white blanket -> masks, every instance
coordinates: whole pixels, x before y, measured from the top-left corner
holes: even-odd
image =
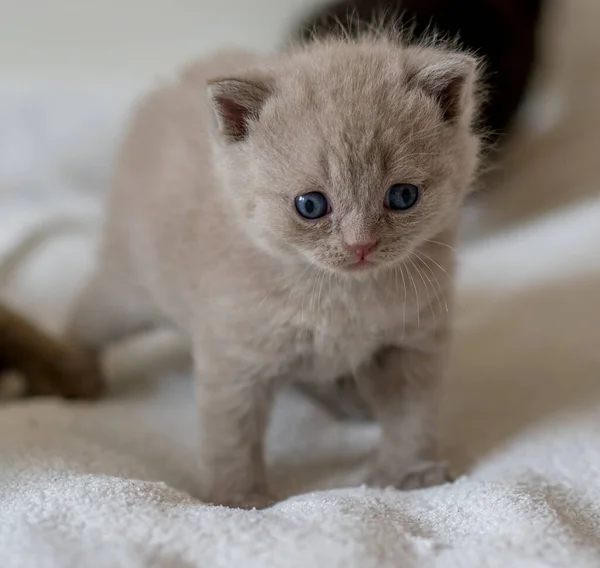
[[[7,568],[151,566],[164,567],[412,567],[600,566],[600,198],[555,207],[547,216],[531,216],[530,212],[569,201],[570,193],[599,194],[600,178],[598,118],[590,118],[599,90],[582,102],[541,142],[527,135],[509,158],[508,188],[490,198],[491,208],[477,213],[478,223],[496,227],[514,219],[514,227],[466,241],[461,249],[456,343],[442,405],[441,446],[460,478],[452,485],[407,493],[356,487],[378,436],[376,427],[338,424],[297,394],[285,392],[278,401],[268,442],[269,474],[282,501],[269,510],[248,512],[207,506],[193,498],[195,486],[195,412],[189,372],[181,369],[178,345],[172,338],[157,338],[114,354],[110,360],[114,384],[110,397],[96,404],[72,404],[51,400],[0,402],[0,564]],[[0,251],[8,251],[38,227],[38,247],[5,260],[0,276],[3,295],[51,329],[60,329],[69,304],[89,268],[113,143],[130,95],[81,90],[65,94],[53,89],[35,96],[0,87]]]

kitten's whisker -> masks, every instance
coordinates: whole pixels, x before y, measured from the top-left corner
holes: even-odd
[[[324,278],[325,274],[324,270],[320,270],[318,280],[315,287],[316,297],[315,305],[316,313],[320,313],[321,309],[321,295],[322,285]]]
[[[277,287],[277,285],[276,285],[272,287],[259,304],[256,309],[256,311],[259,311],[262,306]]]
[[[299,335],[299,339],[303,339],[302,338],[305,332],[308,333],[308,330],[304,330],[306,318],[305,315],[306,309],[305,304],[307,297],[311,297],[311,292],[313,288],[314,284],[314,278],[310,285],[310,292],[307,287],[303,292],[301,298],[302,298],[301,302],[300,311],[301,315],[300,320],[300,325],[301,327]],[[298,281],[299,282],[306,273],[309,268],[313,268],[313,265],[308,265]]]
[[[321,275],[320,268],[318,268],[316,275],[313,281],[312,281],[310,297],[310,303],[309,308],[310,312],[312,318],[315,312],[316,298],[316,292],[319,279]]]
[[[446,299],[445,289],[442,285],[435,271],[431,267],[430,265],[426,263],[422,257],[417,253],[416,257],[419,262],[425,267],[431,276],[430,282],[434,283],[436,289],[435,294],[441,311],[443,306],[445,313],[449,313],[449,308]]]
[[[404,296],[403,297],[403,325],[402,340],[404,340],[406,333],[406,314],[407,294],[407,290],[406,281],[404,273],[404,265],[399,266],[402,278]]]
[[[384,301],[387,302],[391,299],[393,299],[393,291],[391,286],[386,286],[385,289],[385,296]]]
[[[421,309],[419,296],[417,287],[414,279],[408,267],[407,268],[407,273],[412,285],[415,292],[416,298],[417,309],[416,313],[417,317],[417,328],[420,329],[420,313]]]
[[[421,271],[412,258],[408,258],[414,268],[422,281],[426,292],[429,305],[434,322],[435,324],[436,319],[436,315],[433,307],[433,303],[431,300],[431,296],[429,290],[429,288]],[[428,279],[431,285],[433,289],[433,286],[430,280]],[[436,290],[434,290],[434,295]]]
[[[454,252],[456,252],[456,249],[448,244],[433,240],[427,239],[425,239],[424,242],[426,242],[438,245],[444,247],[445,247]]]
[[[330,321],[333,321],[333,317],[334,313],[332,297],[331,291],[332,287],[332,272],[328,270],[328,299],[329,303]]]
[[[311,315],[314,315],[316,306],[316,296],[317,286],[321,276],[321,269],[322,268],[318,267],[316,277],[312,281],[310,297],[311,297],[309,309],[310,309]]]
[[[304,276],[311,266],[312,265],[308,264],[307,265],[305,269],[300,276],[296,281],[294,285],[291,289],[287,299],[286,304],[290,300],[293,293],[300,282]]]
[[[437,276],[433,270],[424,260],[417,251],[415,251],[416,257],[425,267],[429,272],[433,278],[436,284],[438,291],[436,292],[436,296],[440,305],[441,310],[441,298],[443,298],[444,307],[447,314],[449,310],[445,297],[444,290]]]
[[[316,277],[313,273],[313,277],[310,281],[310,289],[303,295],[302,306],[302,322],[303,328],[301,331],[300,337],[302,338],[304,333],[306,332],[308,338],[309,331],[304,329],[305,317],[305,311],[308,311],[308,320],[312,319],[311,318],[311,312],[313,312],[314,292],[315,285],[318,274],[318,269],[317,267]],[[307,297],[309,301],[307,309],[304,303]]]
[[[293,294],[297,287],[308,271],[312,267],[309,263],[304,270],[300,275],[296,281],[291,289],[285,302],[284,307],[288,307],[287,306]],[[300,325],[302,330],[304,322],[304,295],[302,295],[302,299],[300,309]],[[302,332],[301,330],[300,337],[301,337]]]
[[[322,292],[324,280],[325,280],[326,273],[323,269],[322,274],[320,280],[318,298],[318,304],[317,308],[320,313],[322,309],[321,300],[322,302]]]
[[[418,261],[420,261],[429,271],[433,277],[437,285],[435,285],[429,276],[425,273],[424,275],[431,286],[432,290],[437,301],[439,306],[440,312],[442,311],[442,305],[441,296],[443,292],[441,285],[435,274],[429,266],[425,263],[423,261],[421,257],[417,255],[416,257]],[[444,298],[444,304],[446,307],[446,311],[448,311],[446,302]]]
[[[428,260],[431,262],[441,270],[448,276],[450,276],[446,270],[438,263],[433,259],[425,253],[423,251],[419,251],[418,254],[422,255]]]
[[[423,258],[418,250],[416,250],[412,253],[414,254],[416,259],[418,259],[422,264],[436,280],[439,287],[440,291],[442,291],[442,289],[434,270],[432,268]]]
[[[451,277],[446,270],[422,251],[415,251],[417,257],[425,267],[429,270],[439,287],[440,292],[440,296],[443,298],[444,306],[446,313],[449,313],[449,309],[446,300],[443,288],[435,272],[427,262],[426,260],[422,258],[421,254],[423,255],[437,266],[446,276]]]

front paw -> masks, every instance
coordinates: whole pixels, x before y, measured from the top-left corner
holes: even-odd
[[[410,490],[435,486],[453,481],[446,462],[436,461],[422,461],[414,464],[407,468],[403,468],[399,470],[394,470],[382,467],[379,465],[375,467],[367,477],[366,482],[368,486],[381,488],[392,487],[403,490]]]
[[[267,508],[275,504],[276,500],[272,497],[268,495],[260,493],[249,493],[251,494],[237,495],[208,500],[213,504],[235,509],[244,509],[249,510],[256,509],[258,510]]]

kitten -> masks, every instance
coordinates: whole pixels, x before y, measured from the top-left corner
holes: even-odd
[[[431,35],[432,30],[458,39],[465,48],[481,57],[485,65],[488,99],[481,110],[485,128],[492,141],[498,142],[503,134],[509,131],[524,97],[529,80],[534,70],[536,55],[536,35],[544,0],[340,0],[317,11],[303,23],[297,33],[305,39],[326,37],[330,35],[339,35],[342,30],[351,34],[360,33],[360,29],[375,22],[390,27],[413,29],[416,42]]]
[[[275,389],[284,380],[329,384],[345,376],[354,379],[382,427],[382,443],[367,482],[373,486],[422,487],[446,481],[446,466],[437,459],[435,447],[436,389],[444,370],[452,296],[453,245],[462,201],[471,185],[478,161],[479,139],[471,127],[476,107],[477,64],[472,56],[443,47],[403,46],[390,37],[363,37],[355,41],[327,40],[263,59],[242,53],[220,54],[192,65],[175,81],[150,94],[136,110],[121,149],[97,271],[77,306],[69,331],[90,349],[99,349],[115,339],[165,320],[174,323],[192,338],[200,425],[199,478],[204,501],[240,507],[261,507],[270,504],[262,445]]]
[[[25,395],[58,395],[70,398],[95,398],[101,394],[103,382],[100,371],[95,360],[78,347],[52,338],[17,313],[0,304],[0,383],[7,372],[18,372],[25,381]]]

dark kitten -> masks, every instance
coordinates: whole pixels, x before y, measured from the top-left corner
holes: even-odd
[[[101,374],[95,360],[79,347],[51,337],[20,315],[0,303],[0,373],[8,371],[16,371],[23,376],[27,395],[56,395],[72,398],[90,399],[99,396],[103,389]]]
[[[432,29],[450,38],[458,38],[463,46],[482,57],[486,67],[486,82],[488,90],[488,100],[483,109],[483,125],[490,136],[492,143],[498,141],[502,134],[507,132],[523,99],[535,63],[536,33],[544,0],[342,0],[322,9],[307,19],[300,28],[300,35],[306,39],[340,33],[340,26],[353,35],[366,24],[381,23],[385,26],[393,25],[406,29],[414,29],[415,40],[431,35]]]

